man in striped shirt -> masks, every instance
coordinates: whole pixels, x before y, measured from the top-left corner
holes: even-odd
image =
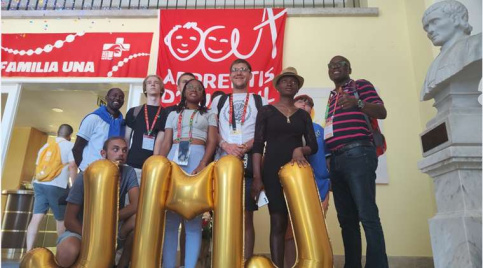
[[[328,65],[328,72],[330,79],[335,83],[335,88],[330,95],[326,112],[326,124],[324,132],[327,148],[331,151],[330,162],[330,177],[338,218],[342,231],[345,253],[345,267],[356,268],[361,267],[361,236],[359,222],[361,222],[365,232],[367,244],[366,267],[388,267],[384,237],[375,197],[375,183],[378,160],[371,132],[368,127],[365,116],[380,119],[386,118],[386,111],[383,102],[370,82],[365,80],[354,80],[350,79],[351,69],[350,62],[343,56],[334,56]]]

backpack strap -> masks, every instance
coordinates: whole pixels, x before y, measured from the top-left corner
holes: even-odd
[[[217,106],[218,114],[217,113],[218,118],[219,118],[221,110],[223,107],[225,103],[229,96],[231,96],[231,94],[226,94],[221,96]]]
[[[252,95],[254,99],[257,110],[261,110],[260,109],[263,105],[261,96],[257,94],[252,94]]]
[[[223,107],[226,101],[231,95],[231,92],[230,94],[226,94],[221,96],[217,106],[218,112],[218,118]],[[254,99],[257,110],[261,110],[260,109],[263,105],[262,99],[260,95],[256,94],[252,94],[252,95]]]
[[[137,116],[142,108],[143,108],[144,104],[137,106],[134,108],[133,114],[134,118],[135,120]]]
[[[373,131],[372,125],[369,120],[368,116],[366,114],[362,112],[365,118],[366,122],[368,126],[369,131],[372,133]],[[354,82],[353,86],[354,92],[354,96],[357,98],[355,99],[359,99],[358,89],[357,87],[357,83],[355,79]]]

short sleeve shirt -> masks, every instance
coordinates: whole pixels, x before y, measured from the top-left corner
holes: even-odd
[[[125,202],[125,197],[129,190],[135,187],[139,187],[137,179],[136,174],[133,168],[129,166],[121,166],[121,179],[120,184],[119,205],[119,209],[124,208]],[[84,191],[84,187],[83,172],[78,174],[78,175],[72,187],[66,200],[67,202],[82,206],[81,210],[78,216],[79,221],[82,222],[83,220],[83,213]]]
[[[135,107],[130,109],[127,113],[125,121],[127,126],[133,130],[132,136],[132,140],[127,159],[127,164],[135,168],[141,168],[147,158],[153,155],[153,150],[142,149],[143,137],[147,132],[144,104],[135,118],[134,115],[134,111]],[[167,115],[165,109],[161,108],[161,110],[156,121],[155,125],[153,127],[151,134],[155,140],[159,131],[164,131],[165,124]],[[156,115],[157,111],[160,106],[155,106],[147,105],[147,112],[148,116],[149,128],[151,128],[153,122]]]
[[[60,137],[56,137],[56,142],[58,143],[61,153],[61,162],[65,165],[60,173],[57,177],[50,181],[46,182],[41,182],[35,181],[35,183],[39,183],[45,185],[56,186],[64,189],[67,188],[68,181],[69,177],[68,163],[74,162],[73,152],[72,154],[73,143],[64,139]],[[36,164],[38,164],[40,153],[47,148],[48,144],[47,142],[41,149],[40,148],[37,159]]]
[[[255,101],[252,94],[250,94],[249,101],[246,112],[245,120],[242,129],[242,139],[243,143],[244,143],[254,138],[256,119],[258,112]],[[230,115],[229,110],[229,98],[227,98],[219,114],[219,132],[223,140],[228,140],[230,131],[229,121]],[[246,97],[246,93],[233,93],[233,108],[235,112],[235,119],[237,122],[241,122],[245,101]],[[218,114],[218,103],[221,97],[222,96],[217,96],[213,101],[211,105],[211,111],[216,114]],[[262,97],[262,105],[267,105],[268,101]]]
[[[201,114],[198,111],[193,118],[193,122],[192,137],[198,139],[205,141],[207,140],[208,130],[209,126],[219,127],[216,119],[216,115],[210,112]],[[172,111],[169,115],[166,121],[165,129],[173,129],[173,141],[177,138],[179,130],[178,129],[179,113]],[[189,125],[190,119],[192,115],[195,110],[184,110],[183,113],[181,125],[181,139],[185,139],[189,138]]]
[[[82,161],[79,167],[82,171],[86,169],[89,164],[97,160],[102,159],[100,152],[102,149],[104,142],[108,139],[109,129],[109,124],[107,123],[96,114],[88,114],[81,123],[77,136],[78,136],[84,139],[88,142],[86,146],[83,151],[82,157]]]
[[[334,89],[329,97],[327,114],[326,118],[333,118],[333,137],[327,139],[326,142],[327,147],[331,152],[341,148],[350,142],[367,140],[372,141],[372,134],[369,129],[363,111],[362,113],[358,107],[353,107],[349,109],[343,109],[338,102],[340,95]],[[373,104],[384,104],[373,85],[369,81],[361,79],[356,81],[351,80],[341,87],[346,94],[354,96],[356,91],[361,100]]]

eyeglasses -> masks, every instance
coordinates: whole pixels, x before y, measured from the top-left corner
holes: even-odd
[[[250,72],[250,69],[246,67],[243,67],[239,68],[232,68],[231,71],[232,73],[241,72]]]
[[[199,87],[195,86],[189,85],[186,87],[186,91],[191,92],[195,91],[202,92],[203,90],[203,88],[198,86]]]
[[[349,63],[345,61],[339,61],[341,62],[333,63],[329,63],[328,66],[329,69],[342,68],[350,65],[349,64]]]

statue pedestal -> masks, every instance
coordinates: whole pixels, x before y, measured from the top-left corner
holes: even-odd
[[[433,178],[437,208],[437,214],[429,220],[430,233],[435,267],[439,268],[454,267],[481,267],[482,263],[482,138],[482,107],[478,101],[478,85],[481,79],[481,59],[471,64],[445,82],[439,85],[434,96],[437,115],[427,123],[427,128],[421,135],[424,158],[418,162],[419,169]]]

